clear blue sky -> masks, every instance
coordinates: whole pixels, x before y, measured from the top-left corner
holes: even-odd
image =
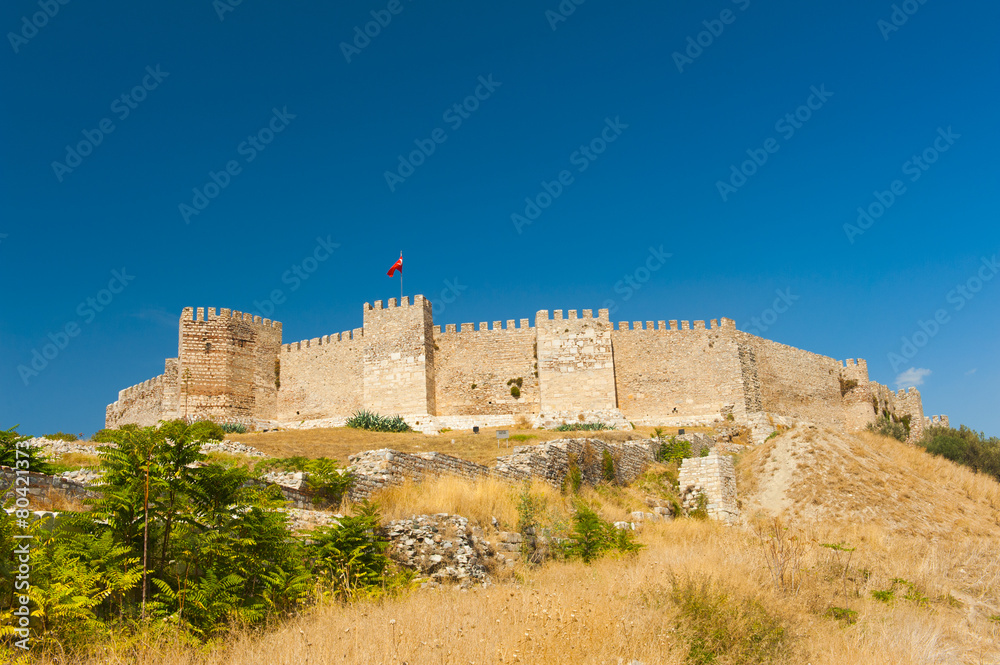
[[[3,7],[0,218],[0,427],[21,423],[21,432],[93,432],[120,389],[157,375],[177,349],[177,322],[182,306],[262,308],[275,289],[284,295],[274,312],[288,342],[361,326],[361,303],[398,296],[398,282],[384,274],[403,249],[406,291],[435,299],[437,323],[531,317],[540,309],[616,308],[612,320],[733,318],[744,330],[836,358],[865,357],[875,381],[920,383],[926,411],[1000,435],[1000,281],[988,263],[1000,253],[997,103],[999,5],[984,0],[908,2],[894,18],[891,1],[655,3],[568,2],[519,2],[306,2],[58,3],[14,0]],[[27,373],[51,336],[65,348]],[[878,214],[882,215],[857,225],[859,206]],[[792,303],[771,314],[779,289]],[[650,248],[673,256],[651,260]]]

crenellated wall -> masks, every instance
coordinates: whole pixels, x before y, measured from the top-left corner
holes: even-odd
[[[503,328],[500,321],[494,321],[491,329],[482,321],[477,331],[471,323],[463,323],[457,331],[455,324],[447,325],[442,333],[440,326],[434,326],[436,411],[437,416],[493,415],[509,414],[530,416],[539,413],[541,401],[535,352],[536,332],[527,319],[521,319],[519,328],[514,320],[508,320]],[[511,390],[518,380],[520,396],[514,397]]]
[[[537,355],[538,374],[542,413],[602,412],[617,409],[611,330],[608,309],[601,309],[595,319],[591,310],[583,310],[583,317],[577,317],[577,310],[569,310],[567,318],[563,318],[563,310],[555,310],[551,319],[547,310],[536,312]]]
[[[746,419],[746,407],[739,354],[735,337],[735,325],[732,320],[723,318],[720,323],[713,319],[707,328],[704,321],[695,321],[692,328],[687,321],[658,322],[655,330],[652,321],[636,321],[630,329],[627,322],[622,322],[612,334],[615,374],[619,407],[629,420],[638,424],[661,424],[671,420],[702,416],[721,418],[726,408],[741,420]]]
[[[733,420],[750,428],[754,440],[766,438],[775,422],[807,421],[834,427],[863,428],[885,410],[899,417],[910,416],[911,437],[918,437],[926,426],[919,391],[897,392],[870,380],[865,360],[840,361],[737,331],[733,320],[621,322],[615,330],[607,311],[539,311],[533,328],[526,319],[435,327],[430,301],[419,295],[396,302],[396,298],[364,305],[362,329],[281,345],[281,323],[226,309],[185,308],[179,322],[179,357],[166,360],[164,374],[120,392],[118,400],[106,408],[107,427],[128,423],[152,424],[167,417],[210,418],[220,421],[278,421],[289,427],[304,421],[336,426],[360,408],[402,417],[422,431],[479,426],[508,426],[524,419],[545,428],[569,421],[599,421],[627,428],[630,422],[641,425],[698,425]]]
[[[280,387],[277,393],[277,419],[290,421],[317,419],[348,415],[364,406],[363,337],[362,328],[282,346],[278,357]]]

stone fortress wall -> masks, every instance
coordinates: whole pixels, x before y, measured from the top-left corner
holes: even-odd
[[[415,428],[429,433],[445,427],[506,426],[523,420],[537,427],[582,420],[616,424],[683,426],[730,420],[751,425],[755,438],[769,434],[767,424],[807,421],[821,425],[860,429],[884,412],[908,419],[914,438],[934,421],[925,419],[918,390],[894,391],[869,379],[865,360],[840,361],[738,331],[731,319],[704,321],[610,322],[607,310],[537,312],[534,327],[526,319],[443,326],[434,325],[430,301],[419,295],[363,305],[363,328],[282,345],[280,323],[225,309],[184,308],[180,321],[178,358],[167,359],[164,374],[120,392],[118,400],[107,407],[106,425],[113,428],[125,423],[152,424],[161,419],[180,417],[295,426],[311,421],[338,425],[358,409],[401,415]]]

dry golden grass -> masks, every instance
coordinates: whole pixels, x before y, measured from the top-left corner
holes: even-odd
[[[635,658],[646,665],[686,663],[696,623],[682,610],[702,585],[724,601],[707,614],[708,627],[733,648],[718,653],[717,665],[757,662],[736,649],[751,647],[763,621],[781,627],[785,642],[769,662],[822,665],[909,665],[1000,662],[1000,584],[1000,564],[996,555],[998,483],[894,441],[868,435],[850,436],[819,430],[795,429],[743,455],[738,468],[744,512],[769,509],[775,496],[787,503],[785,527],[778,541],[786,552],[785,571],[797,583],[779,589],[773,582],[774,563],[750,524],[734,527],[686,519],[646,525],[637,536],[647,547],[636,556],[593,563],[553,562],[539,568],[519,568],[515,580],[465,591],[449,588],[419,590],[376,601],[322,605],[267,632],[239,631],[219,645],[201,650],[161,641],[137,649],[110,642],[81,665],[112,662],[151,665],[257,665],[261,663],[627,663]],[[458,512],[485,526],[493,516],[507,523],[516,521],[517,488],[490,481],[475,485],[454,478],[385,491],[379,497],[388,518],[423,512]],[[616,519],[643,496],[634,488],[586,490],[583,497],[610,519]],[[568,516],[568,499],[551,488],[535,484],[552,520]],[[896,578],[905,579],[919,593],[907,599],[899,582],[891,604],[874,599],[872,592],[892,589]],[[833,606],[856,612],[854,624],[827,616]],[[849,555],[823,546],[835,542],[855,550]]]
[[[250,445],[273,457],[303,456],[312,458],[327,457],[346,464],[348,455],[365,450],[389,448],[403,452],[439,452],[490,466],[498,456],[509,454],[517,445],[531,445],[557,439],[587,437],[613,442],[652,437],[653,427],[642,427],[627,431],[572,432],[532,429],[509,429],[511,436],[519,435],[532,437],[524,441],[506,441],[498,448],[495,428],[483,428],[478,436],[470,430],[449,431],[433,436],[417,432],[397,433],[380,433],[342,427],[290,430],[261,433],[231,434],[226,438]],[[685,431],[709,431],[710,428],[689,428]],[[677,428],[664,430],[668,435],[677,433]]]
[[[590,566],[577,562],[549,564],[541,568],[521,570],[521,581],[462,591],[451,588],[415,591],[394,599],[321,606],[270,632],[238,632],[220,646],[201,651],[166,642],[135,652],[109,643],[87,663],[142,663],[146,665],[249,665],[283,663],[617,663],[637,659],[646,665],[684,663],[691,644],[691,622],[683,617],[673,588],[693,579],[726,596],[712,627],[737,646],[747,647],[760,615],[782,627],[786,641],[772,662],[853,665],[998,662],[998,625],[969,605],[931,598],[923,605],[901,599],[889,605],[873,599],[869,591],[883,587],[890,574],[953,565],[947,552],[912,548],[913,538],[875,533],[870,551],[859,551],[852,562],[847,597],[843,595],[839,569],[826,549],[813,542],[813,536],[838,537],[839,533],[796,533],[804,544],[800,566],[803,583],[796,593],[780,593],[774,588],[758,542],[748,531],[707,522],[682,520],[646,527],[640,537],[648,547],[636,557],[601,560]],[[853,626],[824,616],[830,606],[848,607],[858,613]],[[718,656],[718,665],[747,663],[731,653]],[[745,608],[760,607],[758,615],[746,613]],[[868,567],[868,579],[856,572]]]

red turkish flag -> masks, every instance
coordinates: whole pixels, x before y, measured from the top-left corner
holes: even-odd
[[[403,270],[403,259],[401,254],[399,259],[394,263],[387,273],[388,276],[392,277],[397,269],[401,274]]]

